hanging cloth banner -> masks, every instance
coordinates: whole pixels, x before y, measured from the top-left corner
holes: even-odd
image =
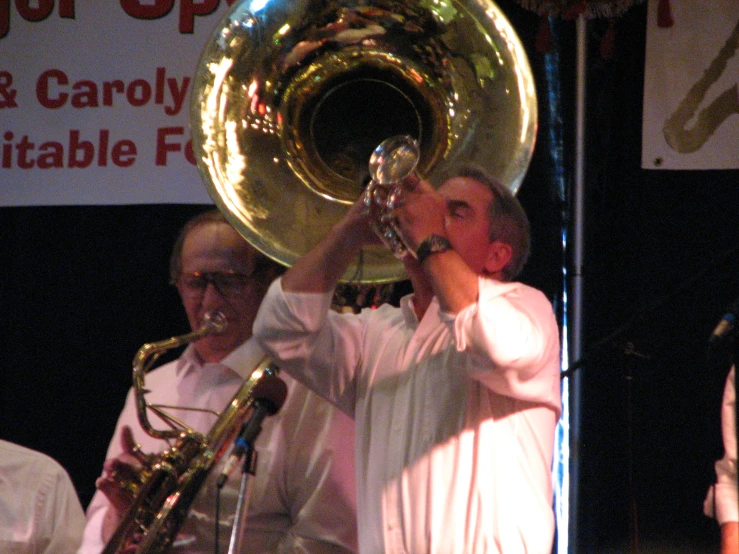
[[[736,0],[713,0],[709,3],[692,0],[649,0],[648,11],[642,146],[642,168],[680,170],[739,169],[739,5]]]
[[[120,0],[115,2],[94,0],[40,0],[18,2],[0,1],[0,206],[137,204],[142,203],[211,203],[195,164],[189,139],[190,103],[193,78],[202,49],[231,2],[215,0]]]

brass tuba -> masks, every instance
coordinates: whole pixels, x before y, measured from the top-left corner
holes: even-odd
[[[526,173],[533,149],[537,124],[536,94],[528,61],[516,33],[498,7],[489,0],[253,0],[236,2],[218,24],[204,50],[194,78],[191,120],[193,147],[199,170],[213,201],[242,236],[269,257],[288,267],[307,251],[346,213],[368,182],[368,160],[376,146],[391,136],[409,135],[419,142],[418,173],[434,180],[460,164],[472,164],[488,171],[515,193]],[[365,247],[341,280],[356,283],[389,283],[405,277],[402,263],[385,247]]]
[[[170,448],[159,454],[144,454],[137,449],[134,453],[142,464],[136,479],[120,483],[132,502],[103,551],[103,554],[115,554],[126,551],[133,543],[137,554],[163,554],[169,550],[201,487],[213,468],[237,435],[242,424],[251,412],[255,400],[260,397],[260,391],[267,391],[268,396],[283,393],[269,378],[284,388],[284,383],[276,377],[277,368],[267,356],[255,368],[220,414],[217,421],[206,435],[197,432],[167,413],[166,407],[149,404],[146,400],[145,374],[164,352],[226,329],[226,319],[220,312],[209,312],[201,328],[185,335],[145,344],[138,351],[133,362],[133,378],[137,404],[137,414],[141,427],[152,437],[173,441]],[[152,411],[168,424],[169,429],[155,429],[149,421],[148,410]],[[275,399],[277,410],[284,400],[284,396]]]

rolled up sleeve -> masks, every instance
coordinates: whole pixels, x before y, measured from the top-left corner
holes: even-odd
[[[475,378],[497,393],[524,400],[547,403],[559,410],[559,380],[560,362],[559,331],[550,301],[540,291],[519,283],[504,283],[480,277],[478,302],[468,307],[455,316],[452,322],[454,339],[457,351],[469,351],[466,370]]]

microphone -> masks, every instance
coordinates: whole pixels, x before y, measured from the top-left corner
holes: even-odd
[[[739,313],[739,299],[738,297],[728,309],[713,331],[709,339],[709,345],[714,346],[722,342],[727,338],[731,336],[736,328],[737,322],[737,316]]]
[[[245,454],[253,448],[253,444],[262,430],[262,423],[265,417],[276,414],[282,406],[287,396],[287,387],[284,381],[273,375],[265,374],[259,380],[252,391],[253,403],[253,410],[248,420],[244,422],[234,442],[234,447],[217,481],[217,487],[222,488],[229,476],[241,461]]]

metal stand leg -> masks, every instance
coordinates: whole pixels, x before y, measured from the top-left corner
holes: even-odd
[[[245,524],[250,495],[251,491],[252,479],[256,472],[257,454],[253,449],[249,449],[246,453],[243,464],[240,484],[234,521],[232,528],[228,554],[235,554],[241,551],[241,540],[243,536],[243,528]]]

